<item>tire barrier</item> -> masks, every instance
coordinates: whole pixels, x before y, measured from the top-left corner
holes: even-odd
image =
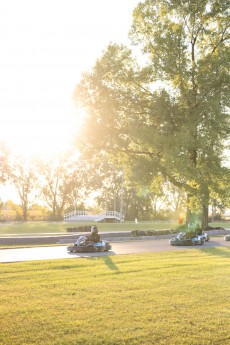
[[[225,228],[221,227],[217,227],[207,226],[203,228],[204,231],[207,232],[205,231],[219,230],[225,230]]]
[[[158,230],[160,231],[154,230],[135,230],[131,231],[133,237],[146,236],[156,236],[167,235],[171,234],[178,233],[178,230]]]

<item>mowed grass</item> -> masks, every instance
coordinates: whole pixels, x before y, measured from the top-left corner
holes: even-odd
[[[46,234],[51,233],[49,234],[63,233],[67,232],[67,228],[83,226],[88,225],[97,225],[100,232],[111,231],[121,231],[144,230],[154,230],[175,229],[178,225],[177,223],[167,222],[138,223],[138,224],[126,222],[121,224],[119,223],[111,223],[77,222],[13,222],[9,223],[0,223],[0,235],[10,235],[14,234],[18,235],[25,234],[34,234],[34,235],[42,233]],[[225,228],[230,228],[230,222],[226,222],[224,223],[211,223],[212,226],[221,226]]]
[[[30,344],[63,345],[136,345],[165,344],[170,345],[191,344],[230,344],[230,307],[229,303],[230,287],[230,247],[219,247],[219,248],[182,250],[177,251],[136,255],[108,256],[88,258],[4,264],[0,265],[1,284],[0,325],[0,345]]]
[[[111,231],[121,231],[144,230],[155,230],[170,229],[176,226],[176,223],[165,222],[155,223],[143,223],[139,224],[131,223],[122,223],[124,224],[116,223],[106,223],[84,222],[12,222],[10,223],[2,223],[0,226],[0,234],[27,234],[50,233],[60,233],[67,232],[67,228],[77,227],[84,226],[93,225],[97,225],[100,232]]]

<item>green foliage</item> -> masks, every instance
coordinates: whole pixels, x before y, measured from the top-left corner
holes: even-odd
[[[183,232],[188,230],[188,228],[186,224],[182,224],[178,226],[177,225],[176,230],[179,232]]]
[[[192,223],[188,225],[186,224],[182,224],[176,227],[176,230],[179,232],[184,232],[186,233],[188,237],[186,238],[192,238],[196,236],[196,235],[200,235],[202,233],[202,229],[200,228],[199,224],[195,223]]]
[[[186,234],[186,238],[191,239],[197,236],[197,235],[201,235],[202,233],[202,229],[198,228],[193,228],[195,229],[189,229],[185,232]]]
[[[22,212],[22,219],[27,222],[28,216],[28,211],[33,202],[35,197],[33,193],[36,187],[37,178],[34,166],[31,162],[29,162],[25,159],[19,157],[15,157],[14,161],[11,165],[10,177],[10,181],[12,182],[16,189],[18,195],[20,199]],[[17,215],[18,218],[18,212]]]
[[[39,187],[41,196],[50,210],[51,210],[50,220],[58,220],[63,219],[63,212],[71,206],[71,211],[79,206],[84,209],[83,199],[87,197],[92,190],[98,185],[98,181],[95,181],[97,176],[97,170],[92,173],[92,169],[91,165],[73,157],[74,156],[65,156],[67,157],[62,157],[58,160],[48,162],[37,162],[38,166],[37,169],[41,183]]]
[[[123,164],[143,185],[150,185],[154,177],[161,175],[164,181],[170,182],[197,200],[195,204],[205,209],[214,195],[221,200],[225,200],[229,194],[228,184],[222,181],[229,181],[229,169],[222,164],[224,148],[230,133],[230,123],[228,111],[229,103],[229,44],[228,1],[209,1],[147,0],[140,3],[134,11],[134,18],[130,36],[132,41],[146,57],[139,62],[132,55],[132,51],[123,45],[110,44],[90,72],[84,75],[81,82],[76,89],[75,98],[78,104],[86,108],[87,117],[81,141],[85,154],[97,155],[105,152],[113,157],[118,157]]]

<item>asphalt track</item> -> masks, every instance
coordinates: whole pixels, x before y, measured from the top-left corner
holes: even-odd
[[[0,263],[6,263],[26,261],[47,260],[59,259],[72,258],[74,259],[79,258],[84,258],[96,256],[98,257],[103,256],[107,256],[127,254],[141,253],[148,252],[158,252],[184,250],[188,250],[209,248],[214,247],[225,246],[230,247],[230,241],[225,241],[223,236],[219,237],[212,237],[210,241],[201,246],[169,246],[169,239],[153,240],[144,240],[115,242],[111,242],[112,248],[109,252],[95,253],[67,253],[67,246],[57,246],[37,247],[31,248],[9,249],[4,249],[0,250]]]

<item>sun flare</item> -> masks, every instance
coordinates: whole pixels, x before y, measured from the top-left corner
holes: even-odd
[[[6,144],[14,153],[29,157],[47,158],[48,156],[62,154],[69,149],[70,149],[73,144],[75,137],[80,128],[81,122],[79,118],[70,107],[59,104],[59,109],[57,106],[53,108],[52,112],[44,109],[40,109],[40,111],[34,111],[33,116],[30,115],[33,110],[32,106],[28,113],[13,113],[5,119],[1,126],[2,134],[2,139]]]
[[[64,152],[70,145],[80,127],[82,118],[73,107],[71,98],[75,87],[81,77],[81,73],[90,69],[110,41],[121,41],[126,40],[131,21],[132,10],[139,0],[120,1],[114,0],[91,0],[79,1],[71,0],[67,2],[63,0],[57,2],[44,0],[34,1],[24,0],[20,1],[10,0],[0,2],[0,42],[1,47],[0,62],[0,144],[2,140],[12,151],[25,155],[44,156]]]

